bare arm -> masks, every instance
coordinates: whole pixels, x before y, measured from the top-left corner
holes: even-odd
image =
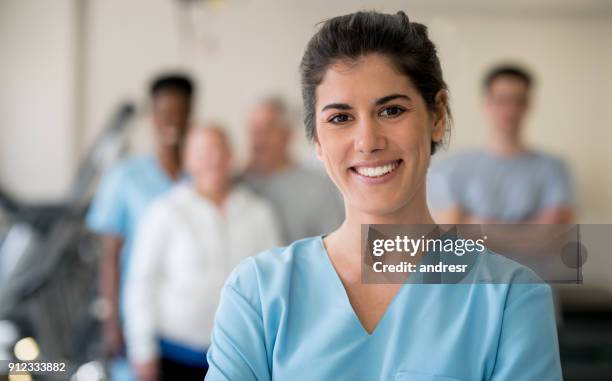
[[[571,224],[574,220],[574,214],[571,208],[564,206],[560,206],[538,211],[531,217],[525,220],[520,220],[512,221],[478,217],[473,215],[468,214],[465,210],[458,206],[454,206],[445,210],[435,212],[433,216],[435,221],[440,224],[502,224],[507,223],[556,224]]]
[[[559,206],[551,208],[545,210],[541,210],[532,217],[526,221],[526,223],[545,224],[568,224],[573,223],[574,219],[574,214],[572,209],[568,207],[564,206]]]
[[[105,349],[108,355],[112,356],[116,356],[121,354],[123,350],[123,338],[121,332],[121,325],[119,311],[119,284],[120,278],[119,263],[123,241],[121,237],[110,235],[104,235],[102,238],[103,253],[100,261],[100,292],[108,307],[108,313],[104,322],[103,331]]]
[[[447,209],[434,211],[432,214],[434,221],[439,224],[447,224],[451,225],[460,224],[467,224],[470,218],[460,206],[454,206]]]

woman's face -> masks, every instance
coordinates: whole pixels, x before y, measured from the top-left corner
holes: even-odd
[[[356,61],[339,61],[328,68],[321,83],[316,90],[316,150],[319,157],[324,163],[328,174],[343,194],[346,206],[370,214],[391,214],[408,207],[416,200],[425,203],[425,180],[430,157],[431,140],[439,141],[443,138],[446,120],[446,92],[441,90],[436,98],[439,108],[433,113],[429,111],[423,98],[408,77],[398,72],[385,56],[377,54],[369,54]]]

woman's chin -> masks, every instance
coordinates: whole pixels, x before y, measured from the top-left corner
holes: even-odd
[[[387,216],[395,213],[402,209],[402,208],[405,203],[395,200],[393,196],[389,195],[385,198],[382,194],[381,196],[371,197],[361,200],[356,200],[352,205],[359,209],[361,213],[370,215],[375,216]]]

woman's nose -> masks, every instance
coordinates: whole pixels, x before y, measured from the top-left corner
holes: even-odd
[[[384,137],[380,132],[380,128],[374,120],[368,119],[364,119],[358,126],[355,139],[355,149],[362,153],[371,153],[385,148],[386,141]]]

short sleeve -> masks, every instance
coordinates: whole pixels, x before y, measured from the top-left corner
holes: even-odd
[[[546,180],[542,195],[542,209],[563,206],[574,206],[575,200],[573,192],[573,183],[568,169],[564,162],[560,160],[556,160],[552,162],[550,169],[547,171]]]
[[[492,375],[491,381],[511,380],[515,381],[542,380],[562,380],[558,341],[551,291],[549,285],[515,284],[511,287],[504,313],[496,360]]]
[[[265,342],[265,337],[261,306],[258,297],[257,287],[252,258],[248,258],[239,265],[230,276],[222,291],[219,305],[215,315],[215,322],[211,338],[211,344],[207,352],[207,360],[210,366],[205,381],[213,381],[254,380],[263,381],[271,379]]]
[[[102,234],[110,234],[124,237],[128,234],[127,229],[127,218],[128,214],[126,208],[124,177],[122,167],[117,166],[104,175],[95,195],[87,215],[86,220],[88,228],[97,233]]]

